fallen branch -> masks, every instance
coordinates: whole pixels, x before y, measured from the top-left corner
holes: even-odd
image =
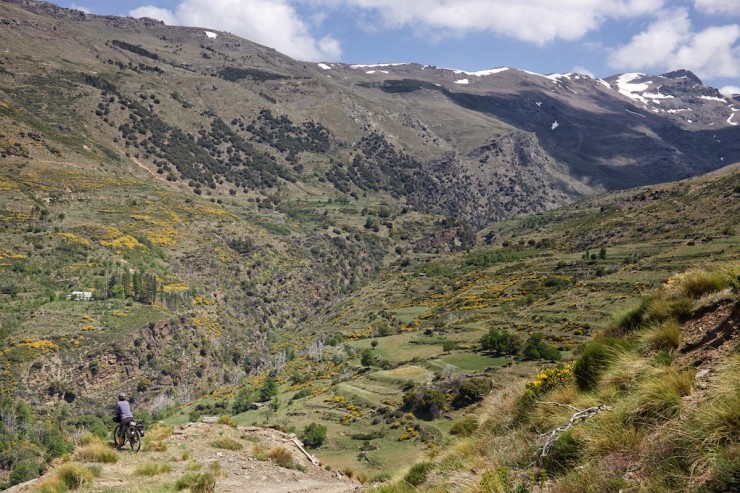
[[[575,423],[595,416],[598,412],[613,409],[605,405],[594,406],[586,409],[579,409],[573,406],[569,405],[551,402],[544,402],[541,404],[547,404],[556,405],[560,407],[565,407],[576,411],[571,417],[567,423],[556,428],[548,433],[541,434],[539,438],[548,437],[538,458],[537,462],[541,464],[542,461],[548,454],[561,434],[570,429]]]

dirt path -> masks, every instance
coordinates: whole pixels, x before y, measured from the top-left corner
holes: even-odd
[[[216,478],[216,492],[231,493],[257,492],[264,493],[343,493],[364,491],[360,484],[336,472],[331,472],[312,462],[293,441],[294,436],[270,429],[250,427],[233,427],[217,424],[193,423],[174,428],[172,435],[163,440],[151,441],[145,437],[147,446],[137,453],[126,450],[119,452],[119,461],[114,464],[100,464],[103,472],[90,484],[76,491],[83,492],[99,492],[115,490],[122,493],[154,490],[165,483],[173,483],[186,474],[197,472],[212,472]],[[282,467],[267,458],[272,450],[285,448],[294,466],[290,468]],[[135,472],[146,464],[167,464],[172,471],[154,476],[144,476]],[[230,450],[214,447],[214,441],[230,439],[242,445],[242,450]],[[33,491],[37,481],[15,486],[7,491],[11,493],[24,493]],[[51,469],[40,481],[47,477],[53,477],[55,469]]]

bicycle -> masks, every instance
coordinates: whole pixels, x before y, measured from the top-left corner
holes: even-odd
[[[128,441],[132,451],[137,452],[140,450],[141,446],[142,438],[144,434],[143,420],[134,420],[129,423],[126,435],[124,437],[121,433],[121,424],[117,424],[113,432],[113,437],[116,448],[121,449],[125,446],[126,442]]]

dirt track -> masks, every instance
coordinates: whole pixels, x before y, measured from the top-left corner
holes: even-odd
[[[364,491],[360,484],[336,472],[331,472],[312,462],[293,441],[293,436],[271,429],[248,427],[235,428],[218,424],[192,423],[175,428],[172,435],[164,440],[166,451],[147,451],[143,448],[138,454],[127,450],[119,452],[120,458],[116,464],[101,464],[103,473],[90,484],[76,491],[83,492],[98,492],[115,490],[123,493],[151,491],[164,483],[172,483],[197,467],[202,471],[213,471],[213,465],[217,462],[216,492],[233,493],[255,492],[266,493],[339,493]],[[293,462],[303,470],[284,468],[264,458],[265,453],[277,447],[282,447],[290,452]],[[166,463],[172,468],[171,472],[151,477],[136,474],[134,470],[148,463]],[[50,469],[44,477],[6,490],[12,493],[31,492],[38,483],[47,477],[53,477],[55,469]],[[231,438],[244,446],[243,450],[233,451],[213,447],[212,442],[224,438]],[[189,457],[183,461],[183,454],[189,450]]]

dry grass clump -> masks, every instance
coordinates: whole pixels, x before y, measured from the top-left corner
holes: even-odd
[[[92,472],[80,463],[76,462],[68,462],[70,463],[63,464],[56,469],[55,475],[67,489],[75,490],[92,482],[94,476]]]
[[[243,445],[237,441],[233,439],[227,437],[223,437],[213,442],[211,442],[211,446],[217,448],[235,451],[243,449]]]
[[[621,351],[616,354],[613,364],[609,368],[605,370],[599,382],[601,386],[614,386],[621,392],[627,391],[635,385],[637,381],[645,375],[651,368],[650,361],[638,354],[632,351]]]
[[[167,450],[167,446],[166,439],[173,435],[173,429],[170,425],[158,424],[151,428],[151,430],[147,430],[143,439],[143,446],[146,451],[155,452],[163,452]]]
[[[674,319],[670,319],[662,323],[652,325],[639,334],[638,338],[641,345],[644,349],[649,351],[664,350],[673,350],[679,347],[681,340],[681,330],[678,321]]]
[[[36,493],[64,493],[68,491],[68,489],[62,481],[58,478],[48,478],[38,482],[34,485],[32,492]]]
[[[587,421],[574,432],[583,444],[585,456],[592,456],[596,457],[603,456],[613,452],[636,451],[644,436],[645,430],[639,428],[630,423],[626,423],[618,412],[603,412]]]
[[[155,476],[161,474],[168,473],[172,471],[172,467],[167,463],[162,463],[150,462],[141,465],[135,469],[135,474],[143,476]]]
[[[118,454],[108,445],[99,441],[95,441],[77,449],[74,454],[76,459],[83,462],[102,463],[116,463],[118,460]]]
[[[79,447],[91,444],[92,443],[101,443],[103,442],[100,438],[89,431],[86,430],[80,433],[76,433],[74,437],[74,442],[76,447]]]
[[[689,316],[694,306],[694,299],[683,294],[670,295],[665,292],[644,297],[639,305],[617,316],[610,327],[606,330],[606,335],[618,337],[630,334],[643,327],[673,319],[682,320]]]
[[[722,368],[712,390],[713,398],[705,405],[699,408],[694,419],[697,428],[693,429],[695,442],[700,440],[704,446],[715,447],[733,441],[740,442],[740,380],[738,376],[740,372],[740,355],[736,354],[732,356]]]
[[[214,493],[215,491],[216,481],[214,476],[210,473],[188,473],[177,480],[175,484],[175,489],[179,491],[187,489],[192,493]]]
[[[676,389],[666,385],[663,381],[656,378],[648,378],[643,381],[624,399],[618,403],[618,410],[623,416],[624,422],[638,426],[649,426],[664,422],[676,416],[680,411],[683,405],[680,394]]]
[[[715,292],[719,292],[729,287],[730,282],[726,274],[719,271],[708,272],[700,269],[694,269],[686,272],[676,277],[674,282],[683,294],[693,299],[697,299],[707,294]]]
[[[554,486],[552,490],[555,493],[579,493],[588,492],[611,493],[617,493],[628,486],[627,482],[623,477],[622,471],[616,470],[604,461],[596,460],[587,463],[581,468],[572,470],[565,474]]]
[[[282,467],[289,468],[294,468],[293,456],[290,451],[283,447],[278,446],[271,449],[267,454],[270,460]]]

